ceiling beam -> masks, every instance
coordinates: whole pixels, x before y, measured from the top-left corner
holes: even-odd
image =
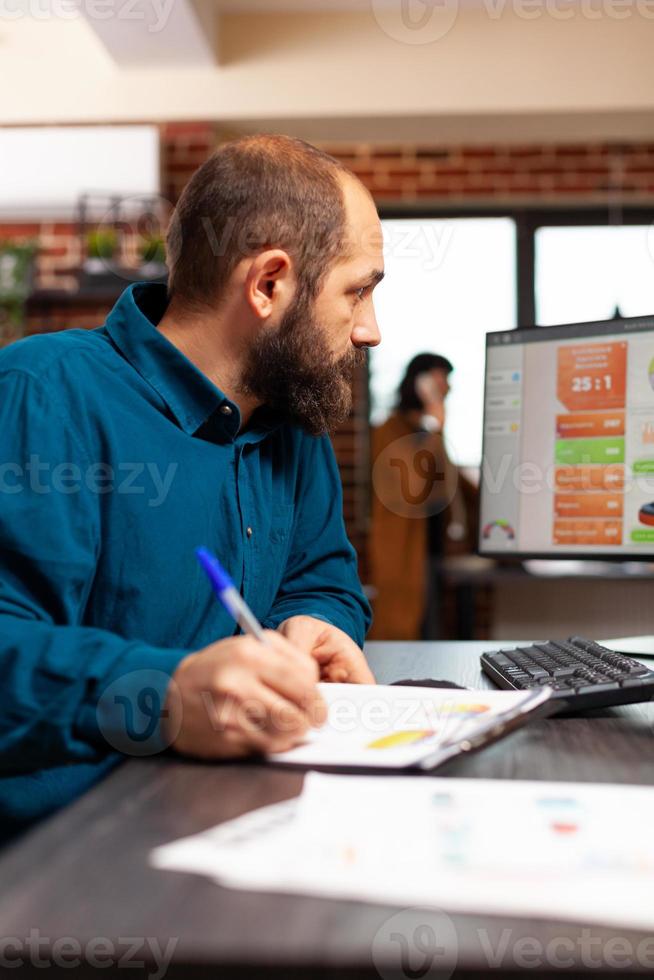
[[[121,68],[185,67],[199,68],[214,67],[218,61],[218,15],[214,6],[207,0],[118,0],[118,5],[111,17],[100,16],[104,11],[101,3],[97,6],[92,2],[80,3],[80,10],[116,65]]]

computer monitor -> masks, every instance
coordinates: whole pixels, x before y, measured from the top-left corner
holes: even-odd
[[[479,545],[480,554],[492,556],[633,559],[654,557],[654,316],[547,327],[535,327],[487,334]]]

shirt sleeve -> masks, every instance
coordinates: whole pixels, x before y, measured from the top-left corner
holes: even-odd
[[[0,677],[0,774],[26,772],[68,763],[100,760],[112,751],[149,754],[160,740],[160,715],[171,673],[187,651],[159,649],[83,623],[100,551],[100,497],[86,485],[85,474],[92,463],[71,420],[39,379],[22,370],[10,369],[0,373]]]
[[[282,582],[265,624],[268,628],[276,628],[285,620],[296,615],[308,615],[340,628],[362,647],[372,617],[369,604],[362,590],[358,575],[356,554],[347,536],[343,521],[341,481],[330,439],[326,436],[319,439],[306,437],[305,453],[301,463],[293,536]]]

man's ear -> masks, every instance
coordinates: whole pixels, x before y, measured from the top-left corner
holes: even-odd
[[[287,252],[281,249],[272,249],[261,253],[254,258],[247,273],[245,281],[246,300],[252,311],[259,319],[265,320],[276,310],[285,309],[290,302],[294,289],[294,277],[291,260]]]

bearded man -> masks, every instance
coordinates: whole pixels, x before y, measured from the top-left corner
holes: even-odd
[[[196,172],[182,194],[168,233],[169,284],[135,284],[124,291],[102,328],[28,338],[0,354],[0,501],[0,761],[0,826],[8,836],[80,795],[127,754],[145,754],[165,748],[208,759],[288,749],[325,715],[317,680],[373,682],[361,649],[371,617],[357,577],[355,555],[343,528],[340,480],[327,432],[348,416],[352,370],[380,339],[371,294],[383,274],[381,231],[374,203],[359,181],[337,161],[300,140],[260,135],[224,145]],[[193,553],[199,544],[214,550],[266,631],[266,645],[241,634],[213,596]]]

